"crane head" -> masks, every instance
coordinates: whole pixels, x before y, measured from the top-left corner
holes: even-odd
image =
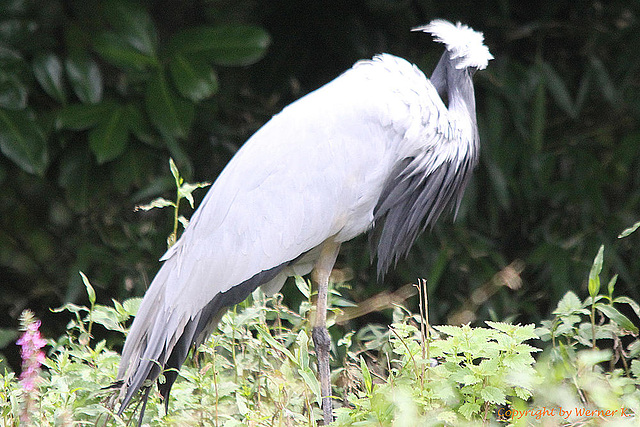
[[[437,19],[424,26],[413,28],[412,31],[421,31],[429,33],[434,36],[435,41],[445,44],[447,50],[456,69],[472,68],[481,70],[486,68],[489,60],[494,59],[484,42],[484,37],[482,32],[478,32],[467,26],[460,23],[454,24],[445,20]]]

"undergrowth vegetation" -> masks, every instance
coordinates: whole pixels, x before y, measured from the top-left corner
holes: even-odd
[[[590,277],[590,296],[583,300],[569,291],[558,304],[553,317],[538,326],[486,321],[486,327],[430,326],[425,312],[414,315],[401,306],[394,307],[392,326],[371,326],[345,333],[335,324],[330,329],[343,335],[333,347],[333,391],[337,400],[336,426],[370,426],[484,425],[637,425],[640,408],[640,344],[637,327],[623,311],[640,317],[640,305],[627,297],[614,297],[615,278],[608,282],[606,294],[599,294],[599,278],[602,261],[602,249],[596,258]],[[152,392],[144,419],[145,425],[278,426],[314,426],[321,420],[320,389],[315,373],[315,358],[310,337],[313,294],[309,283],[298,277],[295,284],[306,298],[296,310],[282,304],[282,295],[267,297],[259,290],[224,315],[215,334],[195,352],[191,361],[184,366],[173,389],[168,415],[158,394]],[[28,388],[25,377],[6,371],[0,378],[0,423],[4,426],[35,425],[130,425],[136,421],[134,404],[121,418],[113,415],[117,391],[107,387],[115,381],[119,357],[104,341],[94,342],[92,332],[99,327],[125,334],[130,318],[134,315],[141,300],[131,299],[106,305],[98,304],[90,281],[83,275],[91,307],[68,304],[55,311],[68,311],[75,315],[63,337],[47,341],[48,356],[41,360],[43,367],[22,367],[39,375]],[[340,284],[335,286],[330,299],[334,314],[351,304],[340,295]],[[30,315],[22,316],[25,334],[40,326]]]
[[[615,296],[616,275],[609,280],[604,294],[600,290],[605,247],[600,247],[589,273],[587,298],[582,300],[571,290],[560,300],[551,318],[536,326],[487,321],[484,327],[430,325],[426,280],[417,284],[420,313],[415,315],[399,304],[394,306],[391,326],[369,325],[357,331],[346,330],[334,321],[344,308],[355,305],[340,294],[345,285],[337,282],[331,290],[329,326],[334,336],[332,382],[337,405],[335,426],[376,426],[539,425],[638,425],[640,410],[640,341],[637,322],[640,317],[640,304],[627,296]],[[304,300],[295,308],[284,305],[281,293],[269,298],[258,288],[245,302],[233,307],[223,316],[211,338],[193,352],[191,360],[183,366],[171,394],[168,414],[158,393],[151,393],[144,418],[144,426],[316,426],[322,418],[320,385],[317,379],[311,332],[315,297],[310,283],[299,276],[294,281]],[[135,425],[137,406],[132,404],[121,417],[115,415],[119,391],[114,385],[120,357],[107,341],[94,339],[95,328],[102,328],[124,337],[142,299],[134,298],[108,305],[98,304],[95,290],[87,276],[80,272],[88,296],[89,308],[70,303],[52,311],[72,314],[65,336],[44,341],[39,330],[41,323],[27,310],[20,319],[23,333],[17,343],[22,349],[22,372],[19,377],[5,369],[0,375],[0,423],[2,427],[29,425],[69,426],[74,425]],[[175,242],[179,223],[186,226],[187,220],[177,214],[182,198],[193,204],[192,192],[208,184],[186,184],[172,160],[170,164],[177,190],[175,203],[159,198],[140,209],[174,207],[174,230],[167,244]],[[640,222],[620,235],[622,239],[640,228]]]

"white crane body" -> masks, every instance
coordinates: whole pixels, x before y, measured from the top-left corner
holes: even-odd
[[[191,346],[202,343],[227,306],[240,302],[259,285],[269,293],[278,292],[287,276],[309,274],[318,260],[323,242],[330,241],[339,244],[373,229],[371,241],[378,260],[379,276],[407,252],[418,234],[447,208],[457,210],[465,187],[478,158],[479,145],[470,67],[483,68],[491,55],[487,52],[472,64],[456,68],[467,56],[454,57],[455,49],[449,47],[435,71],[432,83],[418,68],[403,59],[387,54],[361,61],[333,81],[289,105],[257,131],[234,156],[207,193],[180,239],[162,256],[163,265],[148,289],[127,339],[118,376],[123,382],[121,412],[147,379],[156,379],[162,368],[180,368]],[[167,399],[176,374],[166,372],[167,382],[159,387]],[[438,93],[447,95],[448,106]]]

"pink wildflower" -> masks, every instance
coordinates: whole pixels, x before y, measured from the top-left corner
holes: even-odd
[[[46,345],[46,341],[42,337],[39,330],[41,324],[40,320],[35,319],[33,312],[29,310],[24,310],[21,316],[20,321],[23,333],[16,343],[21,346],[22,370],[20,377],[20,381],[24,394],[24,405],[20,420],[21,424],[31,425],[30,419],[34,409],[35,400],[37,397],[36,385],[40,377],[41,366],[44,361],[46,356],[41,349]]]
[[[20,377],[20,382],[24,390],[28,392],[35,390],[36,385],[40,372],[40,368],[46,357],[44,353],[41,349],[46,345],[46,341],[42,337],[39,330],[41,324],[40,319],[28,324],[25,331],[16,343],[21,346],[22,370]]]

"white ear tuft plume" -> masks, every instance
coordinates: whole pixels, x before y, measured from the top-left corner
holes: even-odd
[[[445,44],[446,48],[451,54],[451,59],[459,59],[456,63],[455,68],[460,69],[471,67],[475,67],[479,69],[484,69],[488,66],[488,61],[493,58],[488,49],[483,43],[484,37],[482,32],[478,32],[467,26],[459,22],[455,25],[445,20],[440,19],[432,21],[428,24],[424,26],[413,28],[412,31],[421,31],[431,33],[434,37],[435,41],[440,42]]]

